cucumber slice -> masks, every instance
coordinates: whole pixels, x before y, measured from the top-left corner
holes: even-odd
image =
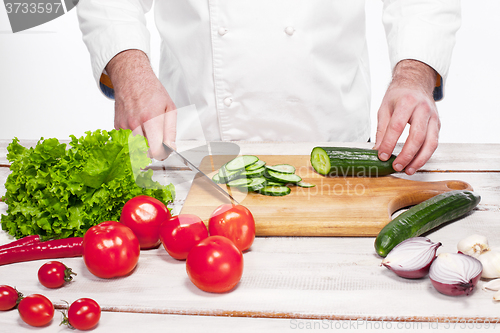
[[[301,181],[299,181],[299,182],[295,184],[300,187],[307,188],[315,187],[317,185]]]
[[[255,177],[261,177],[264,175],[265,169],[266,168],[262,167],[261,168],[253,170],[245,170],[239,175],[242,177],[254,178]]]
[[[239,178],[228,182],[227,185],[227,186],[236,187],[243,187],[249,185],[252,181],[251,179],[247,178]]]
[[[242,171],[243,170],[229,171],[224,166],[220,168],[218,173],[219,179],[219,183],[227,183],[232,180],[239,178],[239,176]]]
[[[261,160],[259,160],[255,163],[250,165],[245,168],[248,171],[250,171],[262,168],[263,167],[266,165],[266,162]]]
[[[256,156],[250,155],[243,155],[235,158],[227,163],[226,162],[225,168],[229,171],[234,171],[244,169],[249,166],[255,163],[259,160]]]
[[[302,179],[301,177],[295,174],[282,173],[273,171],[268,169],[267,171],[267,175],[272,181],[284,183],[291,183],[295,184],[301,181]]]
[[[265,186],[257,191],[259,192],[259,193],[264,195],[273,196],[283,196],[288,195],[291,191],[290,187],[284,186]]]
[[[212,181],[214,181],[216,183],[220,183],[220,178],[218,173],[216,174],[212,177]]]
[[[271,186],[283,186],[284,184],[285,183],[279,182],[270,181],[268,178],[266,181],[266,185]]]
[[[256,178],[252,178],[250,180],[252,181],[246,185],[240,186],[246,188],[251,191],[255,191],[259,190],[265,186],[266,180],[264,177],[260,177]]]
[[[294,174],[296,170],[294,166],[287,164],[277,164],[279,165],[270,166],[266,166],[267,169],[270,170],[281,173],[292,174]]]

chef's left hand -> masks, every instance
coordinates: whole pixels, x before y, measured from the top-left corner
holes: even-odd
[[[394,170],[399,171],[404,170],[409,175],[413,174],[426,163],[437,148],[440,125],[439,117],[433,95],[437,74],[434,69],[423,63],[415,60],[403,60],[396,65],[391,83],[385,95],[378,113],[378,123],[376,135],[376,142],[374,149],[379,149],[379,158],[385,161],[390,157],[406,125],[410,123],[409,135],[401,151],[393,164]]]

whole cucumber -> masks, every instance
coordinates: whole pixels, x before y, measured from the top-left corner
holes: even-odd
[[[424,233],[445,223],[461,217],[476,207],[480,201],[481,197],[473,192],[465,190],[454,190],[437,195],[419,204],[412,207],[392,220],[381,230],[376,239],[374,244],[376,252],[381,256],[384,257],[397,245],[406,239],[422,235]]]

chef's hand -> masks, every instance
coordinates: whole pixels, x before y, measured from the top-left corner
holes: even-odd
[[[385,95],[378,113],[378,122],[375,149],[379,149],[379,158],[384,161],[388,159],[393,151],[399,138],[407,124],[410,124],[409,135],[400,153],[393,163],[393,167],[397,171],[405,170],[408,175],[413,174],[427,162],[438,146],[438,138],[440,127],[440,122],[436,106],[433,97],[433,90],[435,86],[437,73],[430,66],[415,60],[402,60],[395,68],[392,81]]]
[[[131,129],[133,133],[145,136],[150,147],[150,156],[160,160],[165,159],[168,155],[163,147],[162,142],[175,149],[176,125],[177,112],[174,103],[163,86],[154,73],[145,52],[131,49],[118,54],[107,64],[106,69],[114,88],[115,96],[115,115],[114,124],[115,128]]]

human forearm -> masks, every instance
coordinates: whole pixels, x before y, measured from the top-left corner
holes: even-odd
[[[407,87],[411,88],[420,87],[422,91],[432,96],[433,90],[434,90],[438,74],[433,68],[422,62],[415,60],[407,59],[399,62],[395,67],[394,72],[393,70],[392,84],[396,84],[400,87]]]

